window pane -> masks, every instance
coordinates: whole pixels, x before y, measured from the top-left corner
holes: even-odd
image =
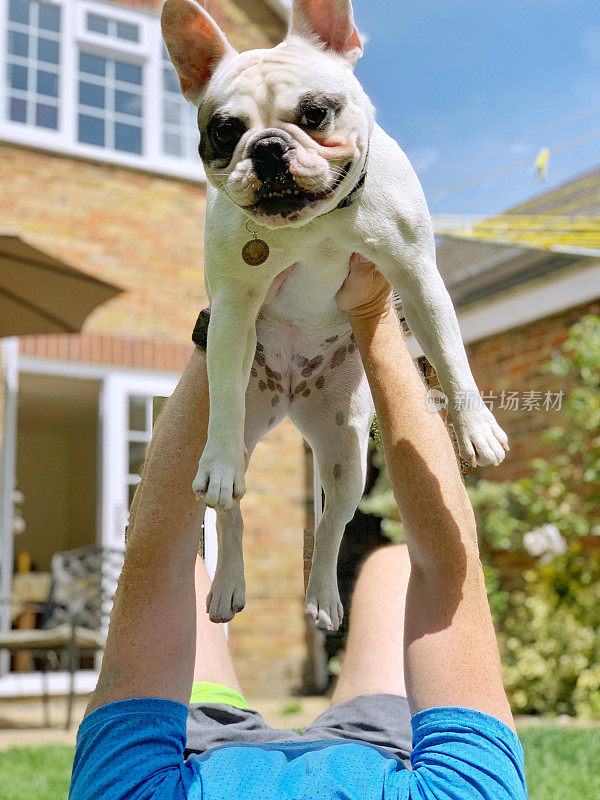
[[[38,103],[36,107],[36,125],[47,128],[57,129],[58,125],[58,118],[56,106],[47,105]]]
[[[170,100],[165,100],[163,104],[163,117],[165,122],[171,124],[176,125],[180,125],[180,109],[179,104]]]
[[[21,122],[26,122],[27,116],[27,104],[25,100],[14,98],[10,98],[9,116],[12,121]]]
[[[104,76],[106,73],[106,58],[85,53],[80,53],[80,71],[90,74]]]
[[[57,41],[41,38],[38,41],[38,60],[45,62],[55,64],[59,64],[59,46]]]
[[[163,70],[163,78],[165,91],[178,94],[179,95],[180,91],[180,87],[178,78],[176,73],[173,68],[170,67]]]
[[[105,17],[90,13],[87,13],[87,28],[89,31],[98,33],[106,35],[108,34],[108,19]]]
[[[136,25],[117,21],[117,37],[124,40],[138,42],[138,26]]]
[[[182,136],[168,132],[165,132],[163,138],[163,147],[165,154],[175,156],[182,156]]]
[[[28,46],[29,38],[27,34],[14,31],[9,31],[8,49],[11,54],[27,57],[28,53]]]
[[[141,95],[120,90],[116,90],[115,95],[115,110],[120,113],[141,117],[142,114]]]
[[[129,397],[129,431],[147,431],[147,398],[144,396],[139,396],[133,395]]]
[[[16,89],[27,90],[27,68],[23,66],[13,64],[9,64],[9,86]]]
[[[37,75],[37,92],[40,94],[54,97],[58,97],[58,74],[46,71],[38,70]]]
[[[46,30],[59,32],[60,24],[60,10],[58,7],[40,3],[39,8],[39,27]]]
[[[101,85],[80,81],[79,86],[79,104],[100,108],[105,108],[105,88]]]
[[[184,100],[181,95],[178,78],[174,68],[170,65],[163,49],[164,62],[163,67],[163,115],[162,150],[167,155],[189,160],[195,159],[198,146],[198,137],[197,110]]]
[[[115,64],[115,75],[117,80],[137,85],[142,85],[142,68],[139,66],[124,62],[116,61]]]
[[[115,123],[115,149],[139,154],[142,150],[141,128],[137,126],[120,123]]]
[[[103,119],[83,114],[79,114],[78,135],[79,142],[102,146],[105,144],[105,124]]]
[[[26,0],[10,0],[9,9],[9,19],[12,21],[27,24],[29,23],[29,15],[30,3]]]
[[[134,475],[139,474],[143,465],[147,447],[147,442],[129,442],[129,474]]]

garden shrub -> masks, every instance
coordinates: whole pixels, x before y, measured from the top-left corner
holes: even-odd
[[[581,545],[573,545],[565,555],[525,572],[523,589],[509,593],[507,606],[500,622],[498,638],[503,666],[505,685],[513,710],[517,713],[559,713],[591,718],[600,718],[600,557],[582,552]]]

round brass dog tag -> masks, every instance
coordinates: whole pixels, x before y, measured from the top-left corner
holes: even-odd
[[[260,239],[254,238],[246,243],[242,250],[242,257],[245,263],[252,266],[257,266],[263,264],[269,256],[269,248],[266,242]]]

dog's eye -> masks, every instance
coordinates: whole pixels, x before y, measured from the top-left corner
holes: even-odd
[[[315,129],[319,127],[326,119],[328,112],[328,108],[317,107],[313,107],[305,110],[301,117],[300,124],[304,127]]]
[[[224,144],[230,144],[237,138],[239,138],[239,128],[232,119],[220,123],[215,129],[214,134],[218,141]]]
[[[215,115],[210,121],[207,127],[207,131],[213,144],[213,146],[220,154],[225,152],[229,153],[232,152],[240,138],[246,129],[245,123],[240,118]]]

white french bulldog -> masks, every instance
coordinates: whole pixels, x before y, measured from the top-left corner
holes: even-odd
[[[468,364],[453,306],[436,266],[432,225],[420,183],[402,149],[374,122],[374,109],[352,70],[362,51],[350,0],[294,0],[291,24],[286,40],[272,49],[237,53],[209,15],[194,0],[167,0],[162,11],[162,33],[186,99],[197,105],[201,155],[208,180],[204,275],[212,309],[207,348],[210,407],[208,438],[193,486],[207,505],[217,509],[218,563],[207,606],[212,621],[228,621],[245,605],[240,501],[248,459],[259,440],[288,415],[315,452],[327,501],[315,535],[315,547],[305,607],[318,626],[336,631],[343,615],[336,579],[337,557],[345,526],[354,515],[364,487],[369,429],[374,414],[371,395],[347,317],[336,305],[336,294],[348,274],[350,256],[356,252],[373,261],[401,297],[407,322],[436,370],[449,403],[462,458],[474,466],[501,463],[508,440],[481,399]]]

